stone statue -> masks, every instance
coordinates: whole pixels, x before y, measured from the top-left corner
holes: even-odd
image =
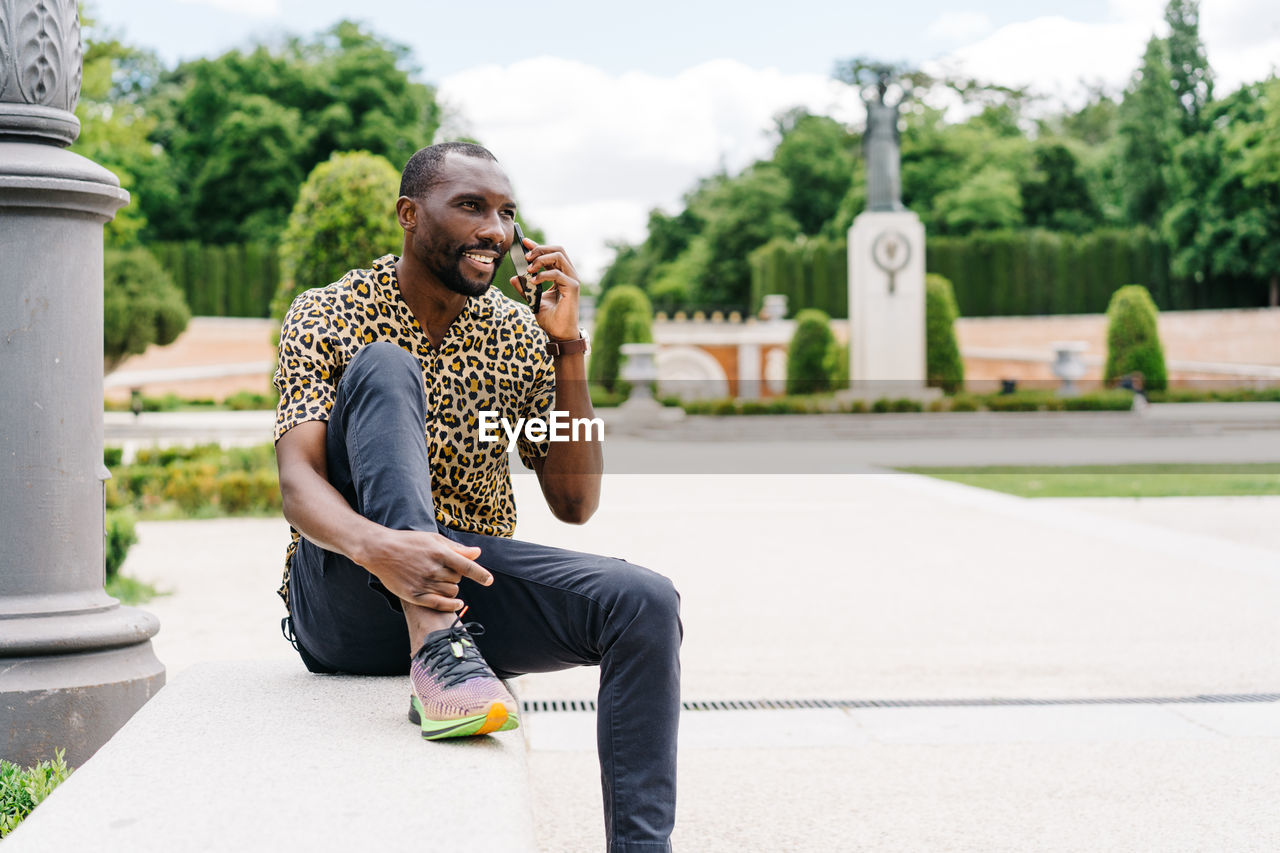
[[[898,122],[901,99],[892,104],[886,103],[886,94],[891,81],[890,71],[880,70],[872,97],[870,87],[861,94],[867,109],[867,118],[864,141],[867,175],[867,211],[901,211],[905,209],[901,201],[900,160]]]

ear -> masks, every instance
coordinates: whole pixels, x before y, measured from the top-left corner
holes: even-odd
[[[402,229],[406,232],[413,232],[416,228],[416,224],[418,212],[416,203],[410,197],[402,196],[397,199],[396,205],[397,219]]]

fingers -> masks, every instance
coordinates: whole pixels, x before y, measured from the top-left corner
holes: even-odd
[[[411,603],[430,609],[448,613],[456,612],[464,607],[464,603],[460,599],[447,597],[434,593],[415,594]]]
[[[556,290],[573,287],[577,287],[579,283],[577,279],[558,269],[541,270],[537,275],[529,275],[531,286],[540,286],[546,283],[551,283]]]
[[[477,547],[463,546],[457,543],[449,542],[450,546],[453,550],[451,554],[446,554],[442,562],[445,567],[484,586],[492,585],[493,577],[489,572],[470,558],[478,557],[481,550]]]
[[[546,269],[557,269],[563,271],[576,280],[576,270],[564,251],[561,247],[553,246],[542,246],[528,253],[527,257],[531,275]]]

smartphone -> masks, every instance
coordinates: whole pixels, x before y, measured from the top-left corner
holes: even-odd
[[[528,264],[524,246],[524,236],[518,221],[514,226],[514,239],[510,251],[510,256],[520,284],[520,290],[525,301],[531,306],[533,313],[537,314],[540,308],[542,289],[540,285],[534,285],[533,294],[529,294]]]

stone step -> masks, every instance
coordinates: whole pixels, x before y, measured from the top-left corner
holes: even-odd
[[[288,851],[412,850],[417,853],[460,850],[536,851],[525,743],[522,730],[452,741],[426,742],[407,718],[409,695],[406,677],[314,676],[292,662],[218,662],[193,665],[161,690],[118,734],[56,790],[4,842],[5,853],[33,853],[52,850],[139,851],[273,850]]]

